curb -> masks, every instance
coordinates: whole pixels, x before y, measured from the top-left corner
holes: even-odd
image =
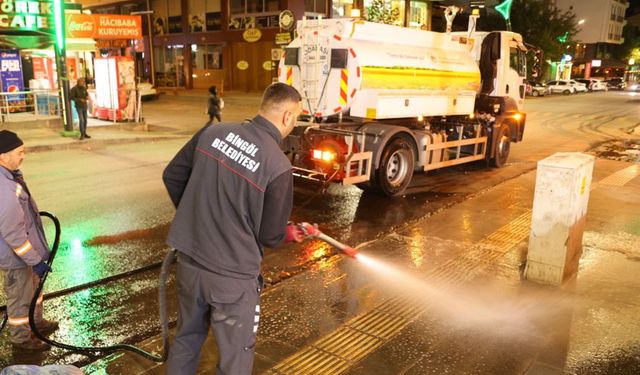
[[[108,139],[96,140],[80,141],[76,140],[73,142],[57,144],[40,145],[30,146],[25,148],[27,152],[31,153],[44,152],[63,150],[72,150],[81,149],[94,146],[103,146],[125,144],[160,141],[182,139],[186,138],[188,136],[158,136],[156,137],[142,137],[128,138]]]

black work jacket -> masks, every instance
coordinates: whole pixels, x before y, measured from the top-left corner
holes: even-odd
[[[259,277],[264,247],[277,247],[285,238],[285,227],[291,212],[293,196],[293,178],[291,172],[291,164],[280,148],[281,136],[276,127],[262,116],[257,116],[251,122],[244,124],[224,124],[206,127],[198,132],[178,153],[164,170],[163,180],[177,211],[169,232],[167,243],[191,258],[206,270],[230,277],[244,279]]]

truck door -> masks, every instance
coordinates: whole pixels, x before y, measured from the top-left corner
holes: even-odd
[[[526,87],[524,82],[526,78],[526,48],[519,41],[514,38],[510,38],[509,45],[509,67],[505,73],[505,95],[509,96],[517,103],[519,111],[523,111],[525,92]]]

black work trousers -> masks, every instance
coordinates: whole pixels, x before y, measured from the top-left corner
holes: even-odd
[[[198,366],[201,347],[208,334],[209,326],[213,329],[219,354],[219,358],[216,370],[216,375],[246,375],[252,372],[254,353],[260,310],[260,286],[258,280],[246,280],[227,277],[204,270],[190,258],[179,253],[177,277],[179,311],[177,333],[170,347],[169,357],[166,366],[166,374],[177,375],[186,375],[195,374]]]

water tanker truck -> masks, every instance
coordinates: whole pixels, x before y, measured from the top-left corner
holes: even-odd
[[[469,162],[484,160],[496,167],[504,166],[508,158],[511,142],[522,141],[526,117],[523,111],[526,69],[526,49],[519,34],[507,31],[442,33],[369,22],[356,19],[317,19],[298,22],[297,37],[284,50],[278,69],[278,80],[293,86],[303,95],[303,115],[291,135],[284,140],[282,147],[294,166],[294,177],[327,186],[331,183],[354,184],[364,189],[374,188],[389,196],[403,195],[415,172],[424,172]]]

